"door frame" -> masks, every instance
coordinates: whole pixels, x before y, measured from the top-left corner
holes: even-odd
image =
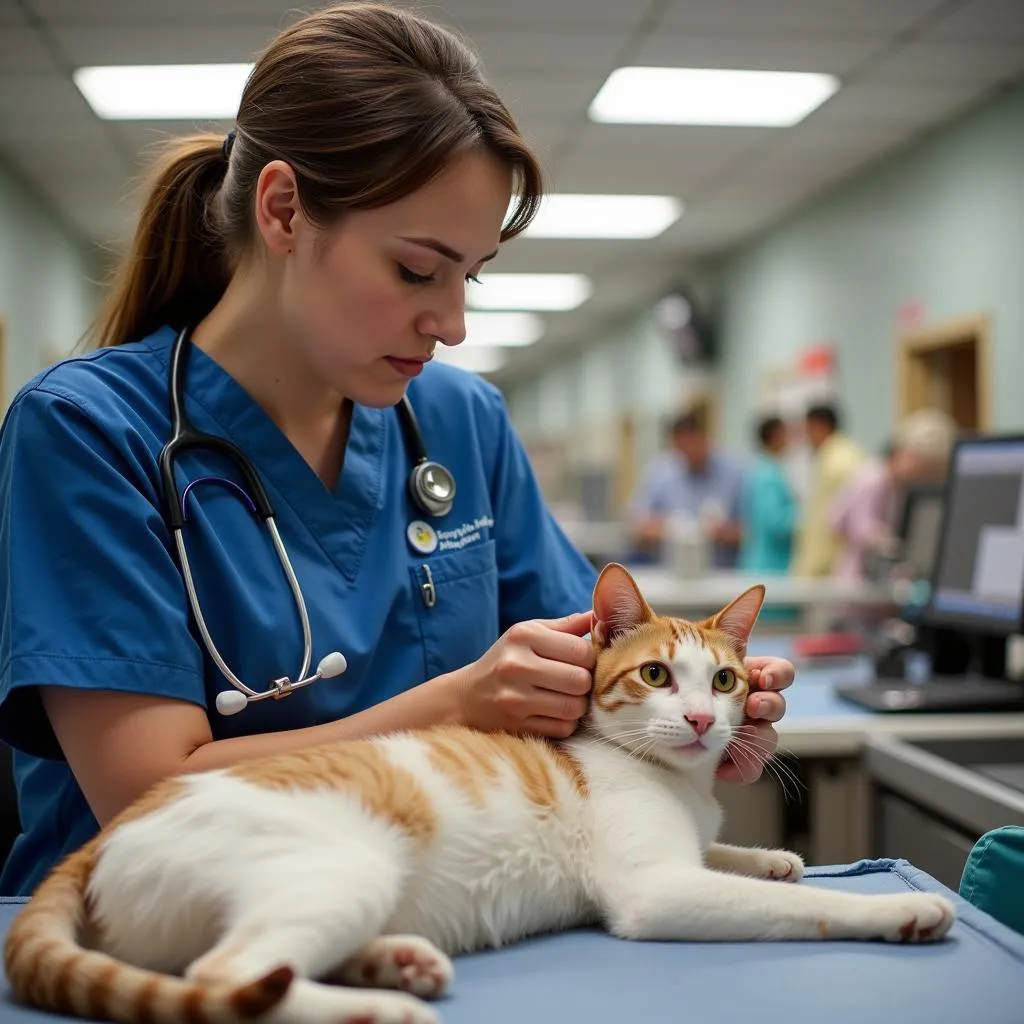
[[[915,357],[955,347],[970,339],[975,344],[978,411],[978,431],[987,432],[992,430],[990,339],[991,323],[988,313],[978,313],[971,315],[949,319],[927,327],[902,331],[898,334],[895,347],[897,363],[896,418],[898,423],[909,413],[914,389],[914,377],[920,364]]]

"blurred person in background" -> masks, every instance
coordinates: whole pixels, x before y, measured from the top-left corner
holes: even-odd
[[[793,537],[798,521],[799,505],[786,474],[783,458],[788,442],[786,424],[777,416],[767,416],[757,424],[757,439],[760,451],[747,477],[744,489],[742,511],[742,540],[739,564],[744,571],[755,573],[784,573],[788,571],[792,557]]]
[[[862,448],[843,431],[838,412],[832,404],[822,403],[809,408],[805,415],[805,435],[814,453],[810,488],[798,533],[793,569],[794,575],[805,577],[824,577],[832,574],[838,554],[838,541],[829,517],[832,502],[863,466],[867,458]]]
[[[700,522],[710,543],[709,561],[712,568],[735,568],[741,537],[740,521],[744,474],[741,465],[711,449],[706,432],[694,414],[684,413],[675,418],[670,427],[671,450],[655,458],[647,467],[631,506],[631,516],[633,535],[641,551],[659,557],[672,518],[689,518]]]
[[[841,547],[833,574],[840,579],[862,579],[868,577],[868,562],[875,556],[892,557],[896,550],[895,526],[901,491],[908,486],[919,483],[940,482],[944,479],[957,430],[955,422],[946,413],[933,409],[925,409],[911,414],[903,421],[885,458],[869,461],[834,499],[829,512],[829,522]]]

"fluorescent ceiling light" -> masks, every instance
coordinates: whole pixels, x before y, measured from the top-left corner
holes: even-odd
[[[440,362],[451,364],[474,373],[483,374],[496,372],[506,364],[508,357],[505,349],[489,347],[474,347],[463,345],[455,347],[438,345],[435,351],[435,358]]]
[[[658,236],[680,217],[684,207],[680,200],[672,196],[614,194],[610,195],[556,193],[543,197],[537,216],[526,231],[523,237],[542,238],[613,239],[648,239]]]
[[[645,124],[742,126],[791,126],[799,122],[838,90],[841,82],[832,75],[818,73],[654,67],[621,67],[612,72],[590,105],[589,115],[592,121]]]
[[[467,312],[465,316],[466,330],[466,339],[463,345],[470,347],[520,347],[532,344],[541,338],[544,332],[543,320],[532,312]]]
[[[466,289],[466,304],[475,309],[488,310],[528,310],[565,311],[577,308],[590,297],[593,287],[591,280],[584,275],[575,273],[490,273],[483,273],[480,283],[471,282]]]
[[[207,119],[233,119],[237,113],[244,84],[254,64],[149,65],[84,67],[74,70],[74,82],[99,118],[110,120]]]

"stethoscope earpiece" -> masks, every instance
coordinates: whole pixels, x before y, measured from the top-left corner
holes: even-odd
[[[244,709],[250,701],[258,701],[270,697],[279,698],[321,679],[331,678],[343,674],[347,668],[347,661],[342,653],[335,651],[325,656],[318,664],[316,673],[294,683],[287,679],[276,680],[274,686],[265,691],[248,695],[237,689],[223,691],[217,694],[216,703],[218,711],[225,716],[233,715]]]

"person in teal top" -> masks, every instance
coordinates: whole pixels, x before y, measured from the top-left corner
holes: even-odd
[[[785,472],[781,459],[787,444],[785,423],[775,415],[760,421],[757,430],[760,452],[749,472],[743,498],[743,537],[739,566],[745,571],[753,573],[786,573],[790,565],[794,533],[799,513],[799,506]]]

